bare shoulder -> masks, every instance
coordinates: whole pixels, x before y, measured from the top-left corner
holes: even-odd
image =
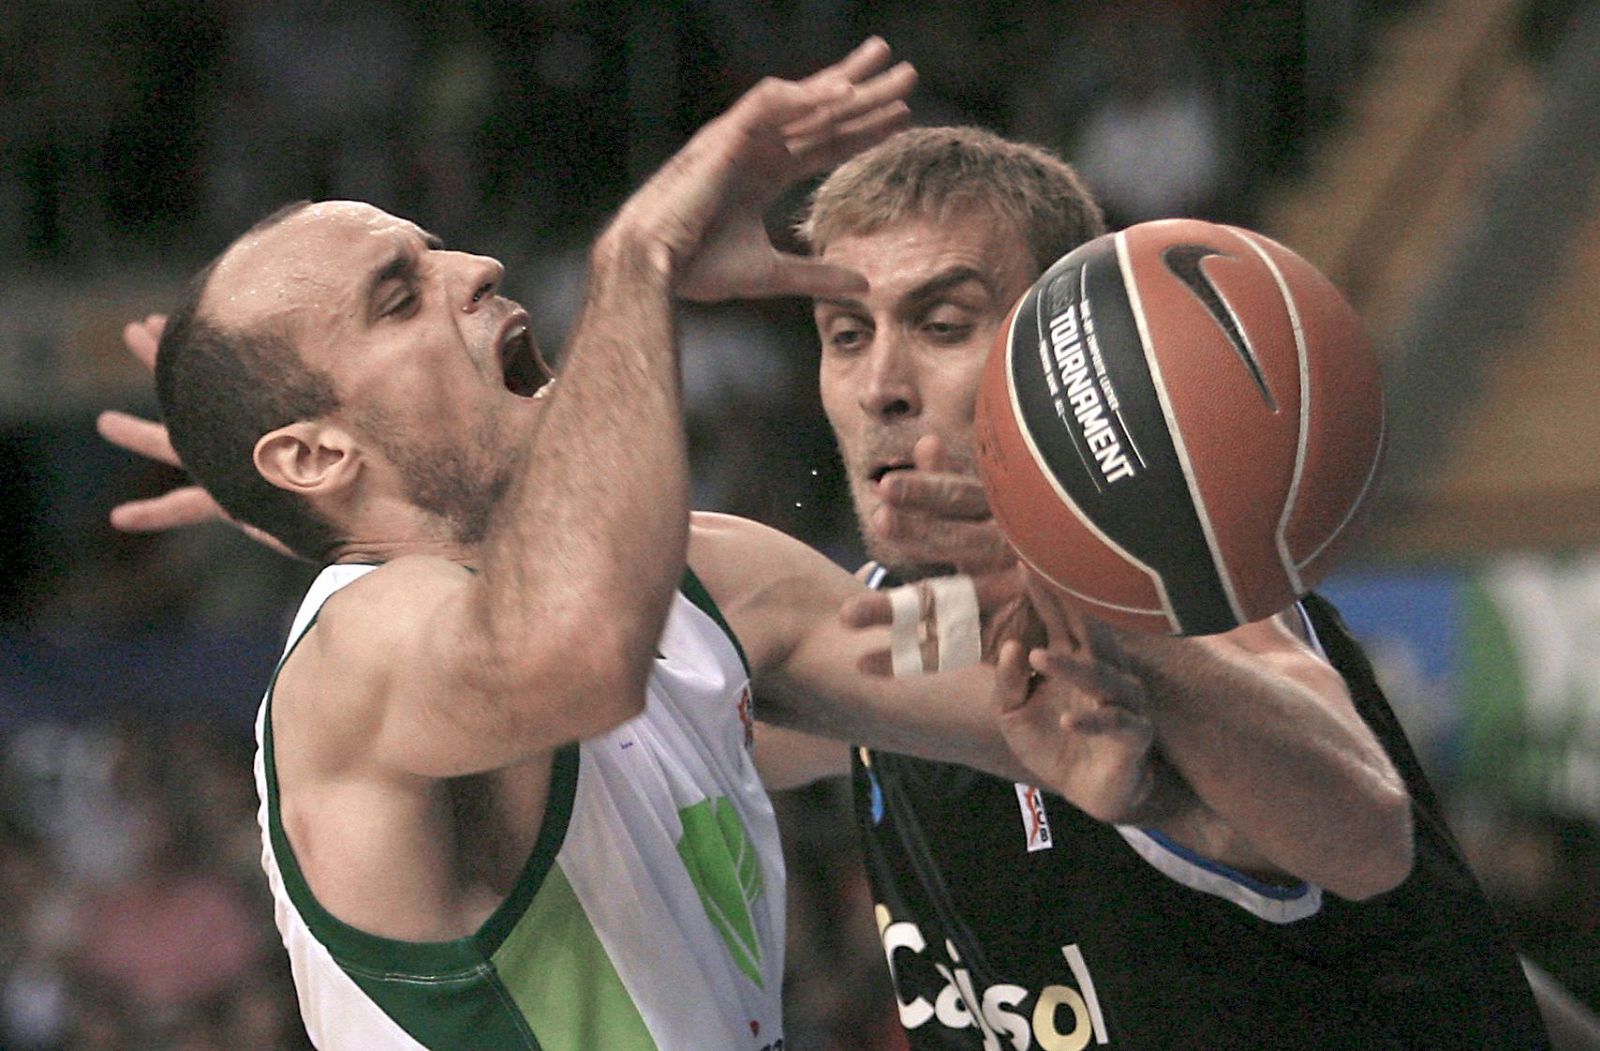
[[[728,514],[697,512],[692,517],[688,557],[690,566],[726,616],[757,671],[782,658],[821,617],[834,618],[840,605],[863,587],[849,573],[800,540],[758,522]]]
[[[706,581],[716,577],[738,577],[744,569],[775,557],[782,559],[802,556],[810,550],[803,543],[778,530],[748,518],[717,512],[696,511],[691,516],[689,559],[697,575]]]
[[[459,599],[472,575],[462,566],[436,557],[408,556],[385,564],[355,580],[330,596],[320,609],[314,625],[296,645],[279,672],[274,689],[274,721],[315,725],[315,740],[327,742],[329,752],[351,755],[349,745],[352,740],[370,740],[391,680],[404,675],[445,605]]]
[[[441,558],[416,555],[395,559],[360,577],[328,598],[318,617],[318,648],[333,647],[338,658],[360,662],[367,653],[382,660],[383,651],[404,648],[409,640],[435,620],[442,605],[461,599],[473,575],[465,567]]]

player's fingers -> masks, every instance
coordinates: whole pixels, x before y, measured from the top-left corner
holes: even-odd
[[[881,38],[869,38],[842,61],[794,83],[771,78],[759,87],[770,93],[782,92],[809,103],[781,125],[791,151],[797,154],[828,140],[868,135],[892,115],[894,108],[903,106],[917,80],[915,68],[903,61],[885,69],[891,50]]]
[[[1065,731],[1070,729],[1071,711],[1046,692],[1052,688],[1047,679],[1035,673],[1024,662],[1020,678],[1007,680],[1002,692],[1001,673],[997,668],[995,693],[997,723],[1007,743],[1024,764],[1041,771],[1051,768],[1058,760]]]
[[[866,80],[884,68],[892,56],[892,48],[881,36],[871,35],[864,40],[838,61],[804,78],[801,84],[828,78],[841,78],[851,83],[856,83]]]
[[[836,110],[845,106],[857,88],[841,77],[811,78],[801,83],[768,76],[748,90],[720,117],[701,129],[676,157],[680,166],[686,157],[707,151],[712,155],[734,160],[753,141],[769,144],[786,158],[783,163],[786,169],[795,167],[797,163],[792,156],[794,136],[802,133],[810,140],[825,138],[836,121]]]
[[[948,564],[965,573],[977,575],[1007,569],[1015,564],[1015,554],[990,521],[962,521],[923,514],[880,505],[867,519],[867,532],[875,539],[892,540],[911,561],[929,564]]]
[[[993,694],[1000,712],[1011,711],[1024,705],[1030,697],[1033,673],[1025,656],[1025,650],[1021,643],[1015,640],[1007,640],[1001,645],[997,659]]]
[[[927,434],[918,438],[913,448],[913,462],[919,469],[937,472],[948,472],[954,469],[953,461],[945,444],[939,436],[934,434]]]
[[[107,441],[138,455],[177,467],[181,466],[180,459],[171,444],[167,429],[164,425],[116,410],[107,410],[100,413],[96,420],[96,431]]]
[[[166,316],[161,314],[150,314],[140,321],[130,322],[124,326],[122,334],[126,348],[147,367],[153,369],[160,338],[166,323]]]
[[[766,295],[793,295],[816,298],[834,298],[857,295],[866,291],[869,287],[866,279],[856,270],[810,258],[780,254],[772,269],[770,279],[758,293]]]
[[[798,155],[805,147],[812,146],[837,133],[839,124],[847,119],[842,114],[852,114],[856,108],[856,85],[840,78],[827,78],[827,80],[811,80],[794,85],[778,82],[794,90],[795,98],[810,101],[807,107],[778,129],[790,154]]]
[[[896,470],[885,475],[877,484],[880,498],[895,507],[953,518],[972,520],[991,520],[991,512],[982,485],[975,479],[964,475],[920,469]]]
[[[1026,607],[1014,566],[971,575],[980,610],[986,613],[1003,609],[1020,610]]]
[[[881,105],[865,115],[846,121],[837,120],[837,108],[848,108],[850,100],[845,100],[827,111],[825,120],[819,120],[817,129],[806,134],[786,136],[786,145],[799,176],[807,176],[829,170],[863,150],[879,142],[910,122],[910,109],[902,99]]]
[[[1053,648],[1033,648],[1028,654],[1029,665],[1037,673],[1048,678],[1061,681],[1076,689],[1102,698],[1107,693],[1107,681],[1101,669],[1093,663],[1071,658]]]
[[[865,653],[857,658],[857,669],[864,674],[879,677],[893,677],[893,664],[891,655],[887,650],[881,649]]]
[[[1051,646],[1075,654],[1092,653],[1090,630],[1085,618],[1070,607],[1056,591],[1030,571],[1024,571],[1026,591],[1045,629]]]
[[[842,623],[851,628],[857,630],[872,627],[889,625],[893,618],[892,603],[886,592],[871,592],[853,597],[840,606],[839,616]]]
[[[139,533],[160,531],[224,518],[220,508],[204,490],[197,486],[185,486],[153,498],[128,502],[113,508],[110,517],[111,524],[120,531]]]
[[[1147,716],[1117,705],[1107,704],[1087,708],[1072,715],[1071,726],[1076,731],[1089,734],[1117,734],[1143,737],[1153,734],[1153,726]]]
[[[229,520],[253,540],[286,557],[297,559],[301,557],[276,538],[262,530],[256,527],[234,520]],[[219,506],[218,511],[219,515],[223,513]]]
[[[1032,570],[1024,570],[1025,588],[1041,620],[1052,633],[1070,630],[1066,617],[1061,597]]]
[[[827,115],[832,134],[846,136],[865,132],[885,118],[890,110],[903,105],[918,82],[918,73],[909,62],[901,62],[868,80],[849,84],[852,90],[830,102]],[[782,129],[794,146],[821,132],[824,127],[815,114],[808,114]],[[802,82],[805,88],[827,88],[832,95],[834,81],[819,79],[816,83]]]

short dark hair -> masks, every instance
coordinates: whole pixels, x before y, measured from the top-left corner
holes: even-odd
[[[305,365],[286,330],[261,326],[251,330],[228,330],[203,316],[201,304],[221,254],[192,279],[182,301],[170,315],[160,341],[156,365],[157,396],[171,440],[189,473],[237,520],[267,531],[303,558],[320,561],[341,538],[331,524],[302,499],[268,482],[254,466],[254,449],[259,438],[278,427],[330,414],[340,404],[330,375]],[[247,231],[245,238],[279,223],[309,203],[297,202],[276,211]]]
[[[845,234],[867,234],[910,217],[945,218],[953,207],[978,204],[1011,221],[1025,238],[1039,273],[1079,245],[1107,231],[1102,210],[1071,165],[1040,146],[1009,140],[984,129],[966,126],[908,128],[839,166],[815,190],[796,231],[813,252],[820,253],[832,239]]]

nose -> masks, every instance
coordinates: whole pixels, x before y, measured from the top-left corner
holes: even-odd
[[[859,405],[871,417],[885,420],[918,415],[921,409],[920,396],[916,380],[912,349],[894,329],[881,329],[868,352],[863,384],[858,394]]]
[[[476,312],[480,305],[492,297],[500,287],[504,274],[504,266],[497,260],[490,257],[461,253],[455,253],[460,259],[453,278],[454,292],[466,313]]]

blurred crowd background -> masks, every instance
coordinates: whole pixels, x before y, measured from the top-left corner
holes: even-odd
[[[1394,380],[1392,488],[1363,547],[1329,588],[1368,645],[1456,816],[1457,829],[1525,952],[1600,1007],[1600,559],[1600,485],[1590,476],[1509,518],[1506,490],[1474,502],[1428,482],[1449,459],[1439,416],[1465,416],[1496,388],[1474,341],[1516,342],[1527,328],[1427,326],[1417,302],[1461,323],[1483,286],[1471,252],[1504,261],[1492,222],[1526,232],[1533,212],[1552,228],[1519,263],[1527,280],[1592,288],[1597,271],[1560,263],[1570,229],[1585,230],[1596,128],[1557,122],[1564,97],[1600,112],[1600,94],[1564,65],[1568,51],[1597,54],[1588,6],[1576,0],[1071,0],[1000,6],[945,0],[679,1],[467,0],[6,0],[0,4],[0,1049],[282,1049],[306,1047],[261,876],[250,765],[254,708],[311,567],[279,559],[221,525],[145,537],[118,535],[105,522],[114,502],[164,491],[181,477],[104,445],[92,431],[99,408],[154,409],[146,378],[119,342],[124,322],[170,306],[183,279],[252,221],[291,198],[358,197],[417,220],[452,244],[499,256],[553,358],[582,290],[584,244],[620,199],[695,128],[763,74],[804,74],[876,31],[921,69],[916,121],[977,123],[1054,147],[1081,167],[1118,224],[1179,213],[1256,226],[1302,250],[1348,288],[1374,325]],[[699,506],[749,515],[799,535],[851,568],[863,557],[814,385],[815,347],[805,303],[690,309],[683,324],[685,381]],[[780,796],[790,866],[789,1051],[895,1048],[893,1006],[841,783]],[[1382,119],[1419,115],[1375,193],[1390,209],[1358,208],[1344,242],[1329,241],[1336,201],[1356,198],[1361,159],[1383,155]],[[1448,215],[1427,215],[1414,187],[1445,185],[1459,157],[1471,165]],[[1599,460],[1592,431],[1560,441],[1551,461]],[[1406,247],[1411,227],[1438,231],[1431,256]],[[1494,296],[1534,297],[1500,266]],[[1457,79],[1429,89],[1417,78],[1453,60]],[[1561,383],[1583,390],[1586,341],[1578,328],[1578,362]],[[1348,246],[1382,247],[1382,274]],[[780,241],[798,195],[772,217]],[[1524,156],[1555,134],[1561,155]],[[1522,446],[1524,475],[1546,452]]]

